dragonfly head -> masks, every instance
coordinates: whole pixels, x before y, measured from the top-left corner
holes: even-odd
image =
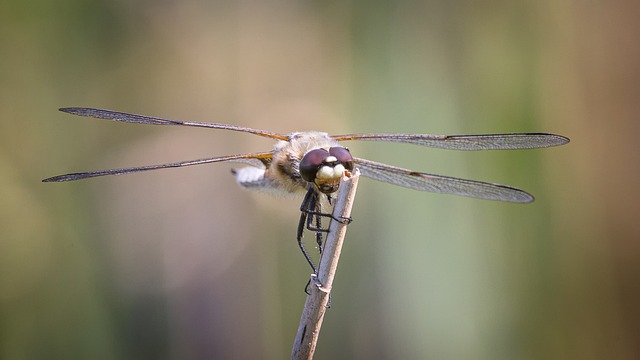
[[[340,180],[345,170],[352,171],[354,166],[353,159],[348,149],[340,146],[326,148],[319,148],[308,151],[303,157],[300,162],[299,167],[300,174],[304,180],[314,184],[320,192],[327,194],[337,191]]]

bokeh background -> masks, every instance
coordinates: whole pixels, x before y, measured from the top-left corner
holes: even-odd
[[[40,183],[41,179],[62,173],[151,164],[270,149],[272,142],[248,135],[201,129],[143,126],[80,118],[55,111],[62,106],[89,106],[195,121],[220,122],[286,132],[316,129],[334,133],[362,132],[483,133],[546,131],[567,135],[573,142],[560,148],[505,152],[458,152],[382,143],[348,144],[356,155],[418,170],[520,186],[537,196],[535,204],[517,205],[417,192],[362,179],[333,292],[333,306],[327,314],[316,355],[320,359],[640,359],[640,164],[638,142],[640,134],[640,2],[636,1],[300,1],[285,0],[237,2],[88,0],[30,1],[4,0],[0,10],[0,359],[279,359],[288,357],[305,297],[303,287],[310,273],[294,241],[299,199],[276,199],[238,189],[230,173],[231,165],[220,164],[66,183]]]

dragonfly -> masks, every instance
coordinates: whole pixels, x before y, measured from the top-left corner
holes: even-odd
[[[237,183],[243,188],[278,193],[304,194],[300,209],[301,213],[296,236],[301,251],[314,272],[316,267],[304,247],[302,239],[305,228],[315,233],[319,251],[322,252],[323,240],[321,235],[329,231],[321,226],[323,217],[349,224],[351,218],[336,218],[322,209],[326,206],[330,206],[343,174],[359,169],[361,175],[379,181],[415,190],[515,203],[531,203],[535,198],[527,192],[511,186],[420,172],[352,156],[348,148],[339,143],[353,140],[394,142],[435,148],[472,151],[477,150],[501,150],[542,148],[562,145],[570,142],[567,137],[549,133],[516,133],[469,135],[450,135],[383,133],[332,135],[319,131],[297,132],[285,134],[226,124],[182,121],[95,108],[67,107],[58,110],[78,116],[140,124],[197,127],[242,132],[276,140],[274,147],[269,151],[221,156],[155,165],[73,173],[46,178],[42,182],[64,182],[110,175],[118,175],[170,168],[174,168],[205,164],[231,162],[247,165],[232,171]]]

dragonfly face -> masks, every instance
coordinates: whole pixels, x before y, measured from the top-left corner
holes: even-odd
[[[263,187],[279,188],[291,193],[306,191],[312,189],[328,195],[337,191],[339,182],[344,172],[353,170],[353,159],[347,148],[341,146],[326,133],[318,132],[301,132],[288,135],[288,141],[279,141],[272,151],[272,161],[264,170],[263,176],[259,176],[254,169],[249,168],[239,169],[234,172],[239,184],[244,187],[255,189]],[[249,173],[255,174],[251,177],[247,177]]]
[[[319,148],[311,150],[304,155],[299,166],[299,170],[303,179],[315,185],[319,191],[325,194],[330,194],[337,191],[340,179],[347,170],[352,172],[353,168],[353,159],[348,149],[341,146],[327,148]]]
[[[185,126],[243,132],[278,140],[272,151],[256,153],[229,155],[175,163],[75,173],[46,178],[43,182],[61,182],[108,175],[114,175],[219,162],[240,162],[251,166],[233,171],[239,184],[244,188],[284,191],[290,193],[307,192],[302,207],[301,224],[308,213],[318,220],[324,215],[320,210],[320,197],[324,196],[331,202],[331,194],[336,191],[340,178],[344,172],[358,168],[364,177],[416,190],[458,195],[483,199],[520,203],[533,202],[533,196],[524,191],[510,186],[418,172],[351,156],[348,149],[340,145],[340,141],[354,140],[396,142],[444,149],[463,150],[501,150],[541,148],[562,145],[569,142],[568,138],[558,135],[546,133],[522,133],[473,135],[391,134],[355,134],[331,136],[322,132],[300,132],[288,134],[280,134],[262,130],[224,124],[180,121],[93,108],[62,108],[61,111],[80,116],[140,124]],[[298,242],[301,236],[301,226],[299,226]],[[307,221],[307,228],[311,228],[311,221]]]

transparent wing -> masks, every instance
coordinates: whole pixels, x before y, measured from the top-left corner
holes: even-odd
[[[547,133],[521,133],[499,134],[467,135],[443,135],[421,134],[400,134],[385,133],[381,134],[353,134],[332,136],[336,141],[355,140],[397,142],[437,148],[460,150],[492,150],[515,149],[525,149],[549,147],[562,145],[568,143],[569,139],[559,135]]]
[[[271,163],[272,152],[263,152],[265,153],[242,154],[209,158],[203,159],[180,162],[146,166],[125,168],[75,173],[56,176],[41,180],[44,182],[57,182],[70,181],[96,177],[110,175],[120,175],[153,170],[182,167],[203,164],[232,161],[251,161],[251,159],[258,160],[265,164]]]
[[[288,140],[288,136],[267,131],[225,124],[211,123],[193,122],[174,120],[148,116],[95,108],[70,107],[68,108],[59,108],[60,111],[80,116],[111,120],[123,122],[153,125],[174,125],[181,126],[200,127],[225,130],[244,132],[279,140]]]
[[[489,200],[494,200],[518,203],[527,203],[531,202],[535,199],[531,194],[519,189],[505,185],[463,179],[417,172],[406,169],[358,158],[353,158],[357,168],[360,169],[362,175],[376,180],[416,190],[458,195]]]

